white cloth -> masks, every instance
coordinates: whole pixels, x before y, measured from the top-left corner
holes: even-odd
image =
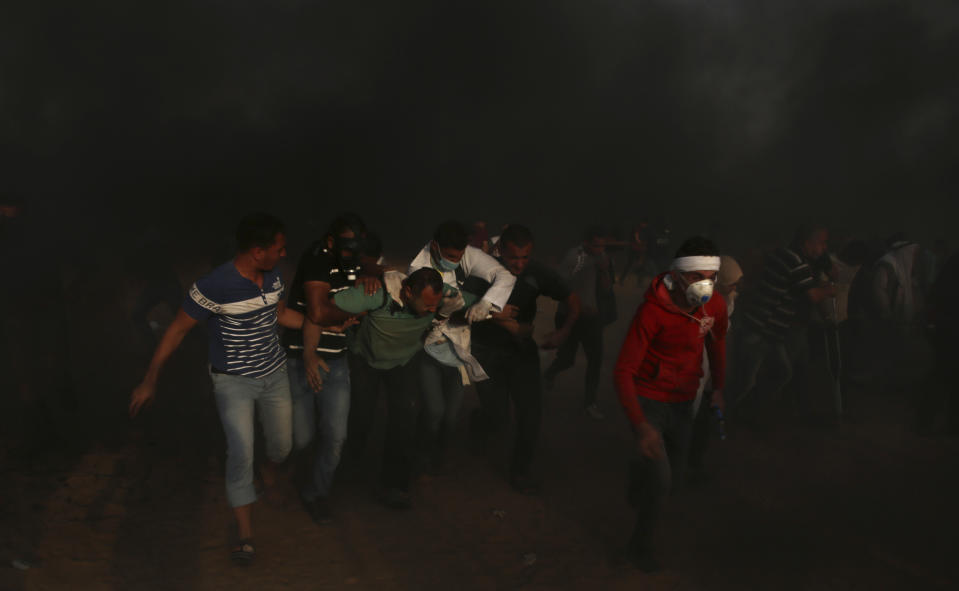
[[[406,279],[406,275],[398,271],[391,271],[393,270],[384,272],[383,279],[384,288],[394,301],[402,307],[404,304],[401,296],[402,290],[402,282]]]
[[[683,272],[704,271],[719,271],[721,266],[721,260],[719,256],[686,256],[673,259],[672,269]]]
[[[482,298],[496,306],[500,309],[504,308],[511,294],[516,278],[494,258],[477,248],[468,245],[459,264],[465,276],[478,277],[490,283],[490,287]],[[442,276],[444,283],[458,289],[455,271],[446,271],[433,264],[429,242],[412,261],[409,268],[410,274],[421,268],[428,267],[436,269]]]
[[[455,295],[444,297],[438,311],[438,316],[443,319],[435,321],[425,340],[424,348],[428,354],[442,364],[460,369],[464,385],[470,382],[484,381],[489,377],[480,364],[471,353],[471,327],[466,324],[450,322],[449,317],[452,313],[464,307],[466,301],[458,290]]]
[[[463,295],[458,291],[452,296],[443,296],[437,313],[445,319],[435,321],[425,340],[424,349],[427,353],[442,363],[460,368],[464,384],[486,380],[488,376],[470,351],[471,334],[469,325],[451,325],[447,317],[465,305]],[[397,271],[385,271],[383,278],[384,287],[392,299],[399,305],[404,305],[401,297],[402,291],[402,283],[407,276]]]

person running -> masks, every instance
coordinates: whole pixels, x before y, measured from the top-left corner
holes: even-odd
[[[463,289],[466,284],[475,293],[482,292],[482,297],[467,309],[465,319],[471,324],[488,320],[491,313],[503,310],[517,279],[495,259],[481,250],[468,244],[468,232],[461,222],[447,221],[437,227],[431,240],[412,261],[409,268],[411,274],[421,268],[432,268],[441,274],[445,284],[455,289]],[[462,376],[458,368],[443,364],[429,355],[421,359],[421,377],[426,429],[426,451],[430,461],[430,467],[434,472],[443,470],[449,435],[455,423],[465,390]]]
[[[331,299],[337,293],[353,286],[361,277],[360,257],[366,232],[364,222],[355,214],[342,214],[332,222],[325,236],[311,245],[300,258],[290,292],[288,307],[305,314],[307,318],[303,330],[289,330],[284,332],[282,341],[287,352],[293,407],[293,438],[295,451],[304,450],[314,441],[312,464],[300,488],[300,496],[307,511],[316,523],[328,523],[332,518],[329,497],[347,431],[350,402],[350,374],[346,357],[347,343],[346,329],[357,321],[353,317],[338,310]],[[316,323],[322,318],[325,325]]]
[[[612,288],[614,277],[611,261],[605,251],[604,233],[601,228],[591,228],[585,234],[582,244],[570,250],[561,265],[561,273],[580,300],[580,311],[569,337],[558,350],[554,360],[544,373],[546,389],[551,390],[558,374],[573,366],[578,347],[582,345],[587,361],[583,407],[587,415],[598,421],[605,417],[596,403],[603,355],[603,333],[605,327],[615,315],[615,302],[612,298]],[[567,307],[562,304],[558,307],[555,319],[557,327],[563,326],[569,314]]]
[[[268,490],[276,486],[276,468],[290,453],[292,441],[292,406],[285,354],[280,344],[277,324],[296,330],[303,325],[303,315],[287,308],[282,300],[284,285],[276,265],[285,255],[286,236],[283,222],[266,213],[254,213],[242,218],[236,231],[237,253],[233,259],[219,266],[193,284],[174,321],[161,338],[143,380],[131,394],[129,413],[132,418],[154,400],[158,378],[162,368],[190,330],[201,321],[206,322],[209,332],[209,360],[215,400],[227,441],[226,496],[235,518],[239,540],[231,549],[231,560],[240,565],[250,565],[255,555],[252,535],[251,510],[257,496],[253,478],[254,452],[254,408],[259,412],[268,461],[262,466],[261,477]]]
[[[542,295],[564,303],[569,311],[562,326],[545,338],[543,349],[554,349],[568,339],[579,315],[579,298],[558,273],[546,265],[531,259],[534,243],[532,233],[525,226],[512,224],[503,233],[500,242],[500,261],[517,279],[504,311],[493,314],[492,321],[476,324],[472,332],[472,352],[491,379],[476,384],[480,404],[471,417],[471,436],[476,444],[482,447],[489,433],[501,431],[509,416],[509,399],[513,401],[516,422],[515,439],[509,473],[510,484],[519,492],[529,494],[539,492],[539,480],[532,476],[531,469],[535,447],[538,440],[542,413],[542,389],[540,375],[539,347],[532,337],[537,298]]]
[[[671,270],[654,278],[631,324],[619,354],[614,373],[619,398],[635,434],[636,449],[630,464],[628,498],[636,513],[636,520],[628,548],[631,560],[643,571],[652,572],[660,568],[653,554],[653,539],[657,522],[667,495],[682,484],[693,419],[692,407],[703,374],[702,361],[704,350],[708,353],[713,385],[712,405],[724,409],[722,391],[725,375],[725,339],[727,327],[727,308],[723,297],[713,292],[720,261],[718,248],[709,239],[694,237],[684,242],[676,253]]]

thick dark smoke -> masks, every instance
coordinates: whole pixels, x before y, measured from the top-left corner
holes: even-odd
[[[361,211],[391,244],[407,250],[420,244],[436,221],[451,217],[488,219],[494,227],[513,218],[555,230],[558,244],[593,220],[623,226],[649,214],[698,231],[720,219],[727,235],[778,236],[801,215],[814,214],[851,230],[884,233],[903,227],[915,233],[943,234],[956,214],[959,9],[953,1],[656,1],[452,3],[350,2],[173,2],[148,5],[127,2],[7,4],[2,20],[0,131],[4,167],[0,200],[23,202],[69,230],[152,225],[186,234],[206,228],[228,234],[240,211],[257,206],[275,211],[304,233],[324,224],[335,208]]]

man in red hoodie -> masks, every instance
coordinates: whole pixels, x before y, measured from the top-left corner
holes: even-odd
[[[618,394],[636,436],[636,454],[630,465],[629,501],[638,513],[629,548],[631,558],[642,571],[651,572],[660,568],[652,554],[652,536],[662,505],[674,482],[681,483],[690,441],[693,403],[701,376],[704,350],[708,353],[714,389],[711,405],[724,408],[722,393],[725,375],[725,338],[728,322],[726,305],[721,295],[712,293],[720,263],[719,250],[709,239],[694,237],[686,241],[676,253],[671,270],[654,278],[633,320],[622,347],[614,372]]]

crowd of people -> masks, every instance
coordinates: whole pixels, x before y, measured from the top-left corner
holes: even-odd
[[[596,402],[602,372],[604,329],[617,319],[615,265],[608,247],[618,245],[626,256],[619,283],[632,272],[650,283],[628,329],[613,372],[618,398],[637,443],[629,466],[627,498],[637,514],[628,552],[638,568],[656,571],[655,534],[661,509],[671,491],[702,472],[712,418],[757,424],[764,406],[788,389],[797,393],[795,407],[802,416],[813,415],[804,384],[814,343],[821,343],[833,379],[836,419],[851,411],[844,394],[853,383],[907,388],[910,375],[899,362],[914,338],[934,344],[936,368],[926,376],[918,414],[920,429],[929,430],[945,406],[949,430],[958,432],[956,386],[946,376],[956,348],[948,306],[959,263],[942,249],[924,249],[898,235],[880,253],[863,241],[847,240],[836,255],[829,250],[829,230],[821,224],[804,225],[791,242],[773,250],[754,273],[701,235],[686,239],[668,257],[669,230],[654,232],[641,223],[626,241],[615,242],[600,228],[591,228],[555,267],[534,258],[535,236],[527,226],[511,223],[491,239],[484,223],[443,222],[408,265],[386,266],[380,241],[357,214],[341,214],[299,258],[291,285],[285,285],[276,265],[286,252],[286,226],[268,213],[246,215],[236,230],[237,255],[196,281],[158,344],[144,378],[131,395],[128,412],[134,417],[154,399],[160,371],[188,332],[202,321],[209,331],[209,372],[227,443],[226,492],[238,528],[230,559],[248,565],[255,556],[250,508],[258,498],[254,466],[254,418],[259,415],[267,459],[259,464],[259,476],[267,496],[292,469],[302,505],[317,524],[334,519],[329,500],[340,461],[365,462],[378,396],[385,395],[387,411],[378,498],[387,506],[399,510],[411,507],[410,482],[416,471],[442,472],[466,385],[474,384],[480,405],[469,415],[469,441],[478,448],[505,431],[512,414],[515,427],[508,482],[519,493],[536,494],[542,485],[534,461],[541,423],[543,395],[574,362],[580,344],[587,360],[581,408],[590,421],[605,419]],[[532,328],[540,295],[556,300],[555,330],[535,341]],[[539,350],[556,350],[554,360],[542,370]]]

